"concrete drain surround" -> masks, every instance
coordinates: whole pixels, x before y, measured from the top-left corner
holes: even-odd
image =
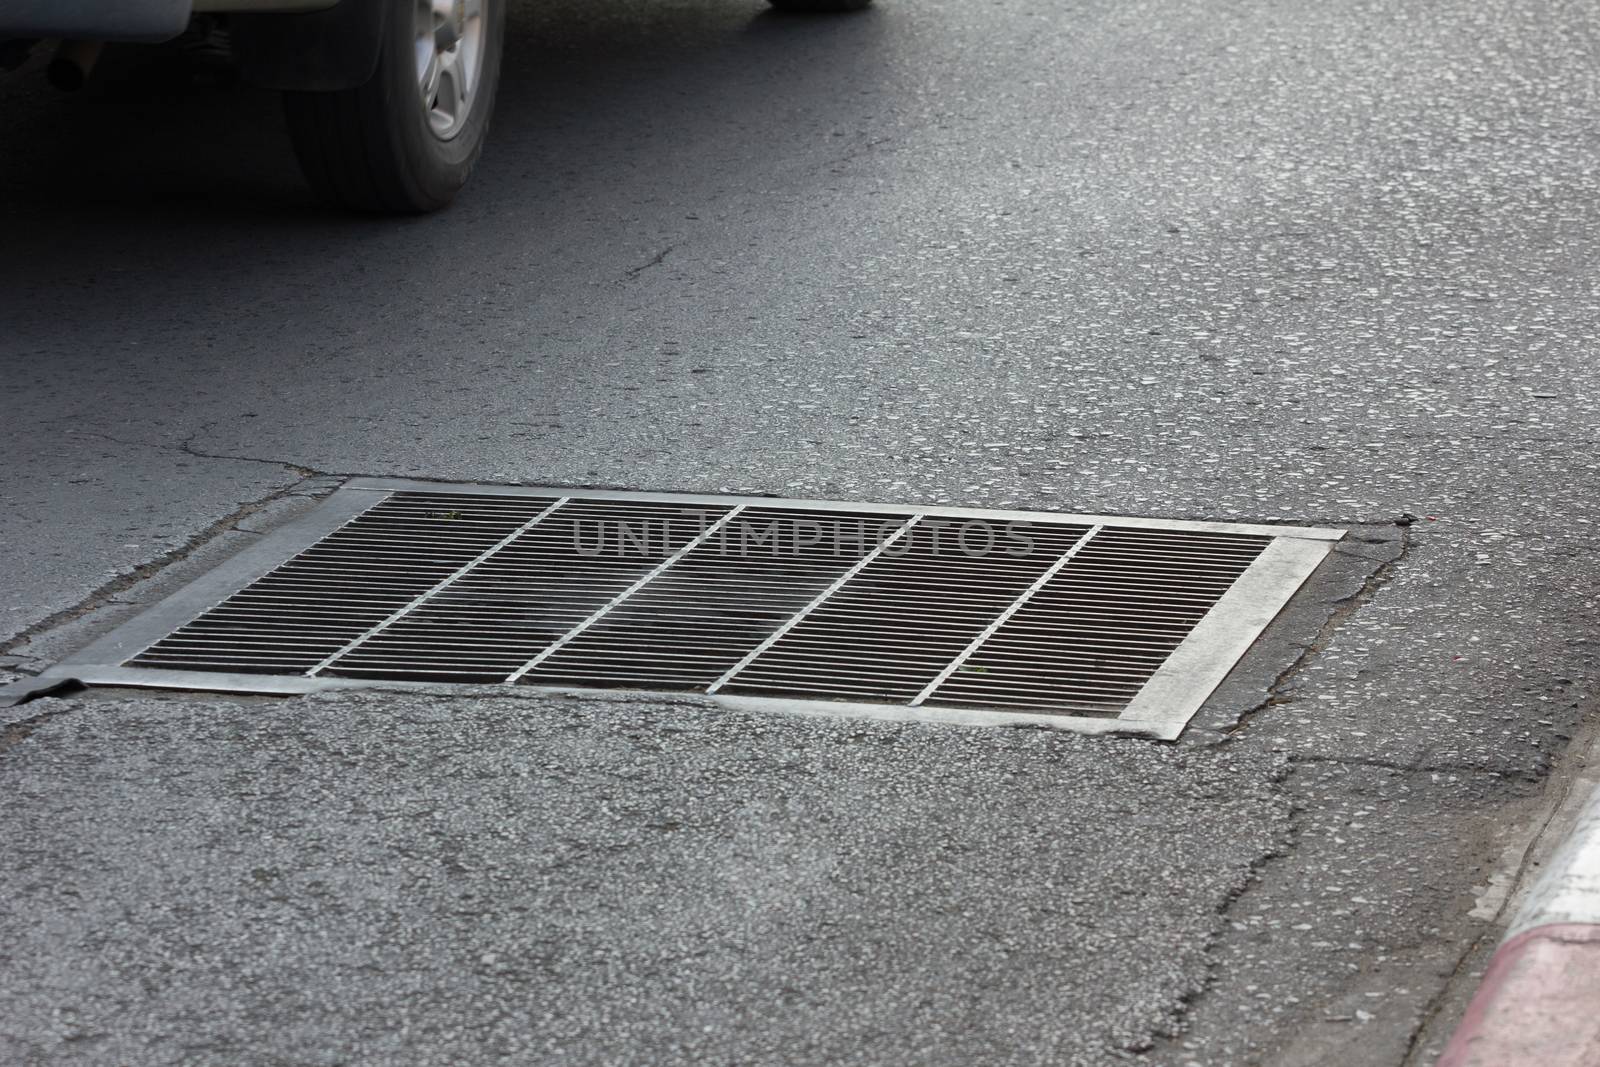
[[[738,706],[964,722],[1028,722],[1093,732],[1127,732],[1172,739],[1328,552],[1341,530],[735,497],[461,485],[359,478],[311,512],[33,681],[33,690],[53,681],[290,694],[332,687],[497,684],[551,689],[692,692]]]

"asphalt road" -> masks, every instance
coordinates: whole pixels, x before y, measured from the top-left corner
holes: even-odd
[[[1020,4],[898,0],[847,19],[780,19],[743,0],[609,0],[518,6],[493,141],[470,188],[448,213],[402,222],[340,217],[309,201],[270,95],[174,81],[155,57],[124,54],[82,95],[56,96],[31,68],[0,78],[1,637],[10,670],[37,670],[173,575],[199,566],[343,473],[1353,525],[1357,533],[1305,603],[1177,746],[1002,731],[733,717],[692,703],[368,697],[278,702],[95,694],[23,705],[0,750],[0,1060],[25,1063],[1029,1063],[1274,1064],[1427,1062],[1496,930],[1492,894],[1564,783],[1562,756],[1594,701],[1597,489],[1594,351],[1600,331],[1600,14],[1559,0]]]

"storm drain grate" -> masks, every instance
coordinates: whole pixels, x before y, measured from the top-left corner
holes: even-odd
[[[87,682],[277,692],[366,684],[476,683],[560,688],[697,692],[734,704],[965,721],[1031,721],[1095,731],[1117,730],[1173,737],[1341,535],[1337,530],[685,495],[451,486],[367,479],[349,483],[313,513],[51,671]]]

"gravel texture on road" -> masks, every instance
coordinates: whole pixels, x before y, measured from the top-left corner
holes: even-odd
[[[24,853],[6,851],[2,1034],[36,1063],[93,1062],[104,1048],[158,1060],[393,1047],[420,1063],[580,1033],[552,1062],[759,1051],[907,1064],[986,1040],[1011,1055],[1214,1066],[1424,1062],[1527,843],[1563,782],[1562,752],[1586,728],[1600,674],[1594,534],[1600,515],[1594,353],[1600,342],[1600,12],[1576,0],[1239,0],[1030,3],[891,0],[857,18],[783,19],[742,0],[556,0],[514,4],[501,102],[479,174],[449,212],[400,222],[346,217],[314,207],[295,172],[275,99],[247,88],[197,89],[158,58],[113,50],[83,94],[52,94],[33,65],[1,79],[0,188],[1,633],[0,672],[37,670],[151,570],[183,566],[293,497],[306,471],[1361,526],[1339,558],[1354,568],[1313,598],[1303,640],[1206,710],[1175,751],[1132,742],[858,726],[893,745],[834,744],[847,725],[722,718],[695,706],[399,701],[81,700],[0,754]],[[853,925],[794,948],[814,917],[757,879],[769,861]],[[491,835],[547,816],[584,849],[582,869],[527,883],[560,842]],[[703,804],[712,828],[659,832],[603,812],[607,796],[671,811]],[[705,731],[661,735],[659,762],[626,762],[620,724],[635,720]],[[543,972],[513,972],[473,931],[563,967],[546,1024]],[[712,938],[706,963],[677,955],[727,907],[763,951]],[[721,865],[769,896],[773,927],[715,894]],[[416,830],[425,810],[462,829],[477,867],[452,876],[455,836]],[[664,937],[650,976],[616,963],[653,922]],[[698,793],[693,776],[732,762],[748,774]],[[807,958],[816,984],[785,994],[778,972]],[[936,864],[896,841],[961,843]],[[550,790],[495,791],[516,765]],[[1046,914],[1050,877],[1085,902]],[[838,883],[802,879],[836,849]],[[646,880],[652,850],[682,895]],[[445,1020],[455,996],[478,1030]]]
[[[503,696],[461,699],[368,694],[289,701],[84,701],[15,731],[0,756],[10,844],[0,855],[8,906],[0,920],[0,1058],[10,1063],[466,1063],[498,1058],[562,1064],[972,1064],[1096,1063],[1106,1047],[1145,1048],[1200,990],[1216,915],[1289,832],[1280,758],[1098,741],[1041,730],[992,730],[734,714],[704,705]]]

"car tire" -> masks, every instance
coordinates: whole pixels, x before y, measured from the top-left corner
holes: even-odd
[[[864,10],[871,5],[872,0],[769,0],[772,6],[779,11],[799,13],[840,13]]]
[[[422,213],[445,207],[467,180],[481,152],[494,105],[503,49],[505,0],[403,0],[386,14],[376,70],[365,85],[333,92],[285,92],[284,107],[294,149],[308,182],[322,199],[355,210],[389,213]],[[432,19],[433,37],[425,32]],[[423,54],[432,47],[431,61]]]

